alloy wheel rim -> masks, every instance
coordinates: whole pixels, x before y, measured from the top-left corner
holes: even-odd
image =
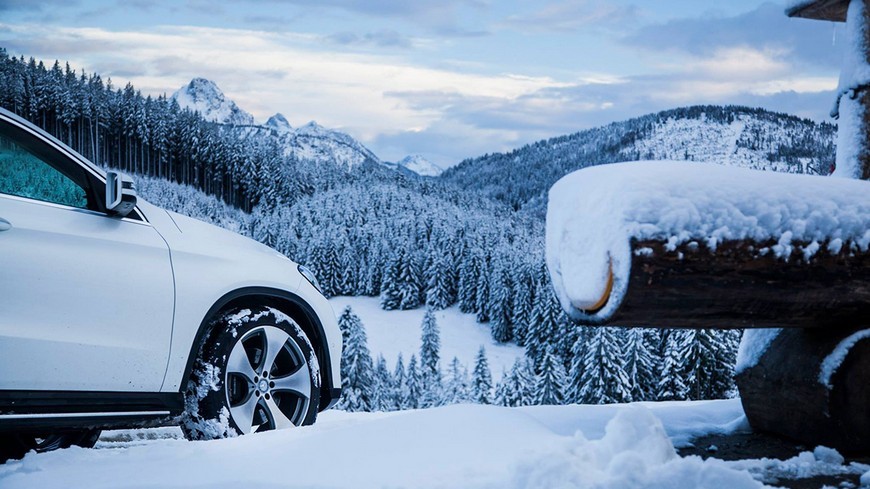
[[[286,331],[274,326],[259,326],[249,331],[235,342],[228,358],[224,382],[226,402],[233,420],[243,434],[302,425],[311,401],[311,384],[307,359],[296,342]]]

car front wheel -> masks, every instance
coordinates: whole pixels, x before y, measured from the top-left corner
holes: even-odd
[[[216,323],[213,338],[202,345],[185,393],[185,410],[181,427],[189,439],[213,439],[269,430],[312,424],[316,418],[319,402],[320,380],[319,364],[310,342],[304,332],[292,318],[273,308],[264,308],[255,310],[245,309],[226,314]]]

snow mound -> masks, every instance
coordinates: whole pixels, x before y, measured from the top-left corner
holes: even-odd
[[[0,465],[0,488],[9,489],[38,487],[42,489],[81,487],[92,489],[127,487],[144,489],[196,487],[223,488],[253,487],[274,488],[408,488],[521,489],[631,487],[755,488],[762,486],[747,473],[734,470],[722,461],[678,457],[668,435],[683,428],[669,426],[670,420],[692,420],[711,429],[723,419],[742,415],[738,400],[703,402],[661,403],[655,405],[557,406],[519,409],[477,405],[458,405],[433,409],[390,413],[364,413],[324,412],[315,426],[202,442],[157,437],[129,443],[130,433],[124,433],[121,443],[97,451],[75,448],[42,454],[30,453],[22,460]]]
[[[203,78],[194,78],[191,82],[181,88],[172,95],[172,99],[176,100],[180,107],[199,112],[204,119],[213,122],[235,125],[254,125],[254,119],[251,114],[239,108],[232,100],[228,100],[223,93],[214,82]]]
[[[809,260],[823,243],[833,253],[853,251],[866,252],[870,246],[870,182],[855,180],[766,172],[696,162],[658,161],[624,163],[589,167],[563,177],[550,189],[547,219],[547,262],[557,295],[564,308],[574,319],[598,324],[612,315],[619,306],[626,290],[631,261],[631,239],[666,241],[670,250],[683,243],[698,242],[714,249],[723,240],[752,240],[760,243],[774,241],[775,245],[759,250],[759,254],[772,253],[779,258]],[[585,313],[609,294],[609,301],[593,315]]]

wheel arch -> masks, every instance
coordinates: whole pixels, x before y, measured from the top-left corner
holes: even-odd
[[[207,341],[211,339],[215,330],[212,326],[219,315],[230,310],[242,308],[273,307],[288,315],[296,321],[308,337],[311,342],[320,365],[321,381],[320,403],[317,410],[322,411],[332,406],[338,399],[338,394],[334,388],[334,379],[332,379],[331,359],[326,336],[321,321],[308,303],[297,295],[283,290],[261,287],[250,287],[235,290],[224,295],[211,307],[203,319],[198,329],[188,357],[180,388],[182,393],[190,378],[199,349]]]

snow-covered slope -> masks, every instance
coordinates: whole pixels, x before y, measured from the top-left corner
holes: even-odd
[[[347,168],[355,167],[368,162],[379,163],[380,159],[372,152],[362,144],[349,135],[343,132],[326,128],[312,121],[282,135],[279,140],[283,147],[286,155],[292,155],[299,159],[332,161]]]
[[[397,163],[398,166],[406,168],[421,176],[438,177],[444,170],[421,155],[408,155]]]
[[[241,109],[231,100],[226,99],[223,93],[214,82],[203,78],[195,78],[174,93],[172,97],[182,107],[197,111],[207,120],[223,124],[238,125],[252,125],[255,121],[251,114]]]
[[[329,300],[336,314],[340,315],[345,307],[350,306],[355,314],[360,317],[367,333],[369,349],[373,358],[383,355],[391,369],[394,368],[397,356],[400,352],[406,365],[412,353],[420,356],[422,318],[425,312],[424,308],[402,311],[385,311],[380,308],[379,299],[367,297],[336,297]],[[477,323],[474,315],[461,313],[455,305],[449,309],[435,312],[436,321],[440,330],[440,347],[441,366],[445,371],[454,357],[458,358],[463,365],[473,368],[478,349],[482,346],[486,349],[487,358],[494,380],[500,380],[503,372],[510,369],[517,358],[524,359],[524,349],[512,344],[498,344],[492,338],[488,325]]]

